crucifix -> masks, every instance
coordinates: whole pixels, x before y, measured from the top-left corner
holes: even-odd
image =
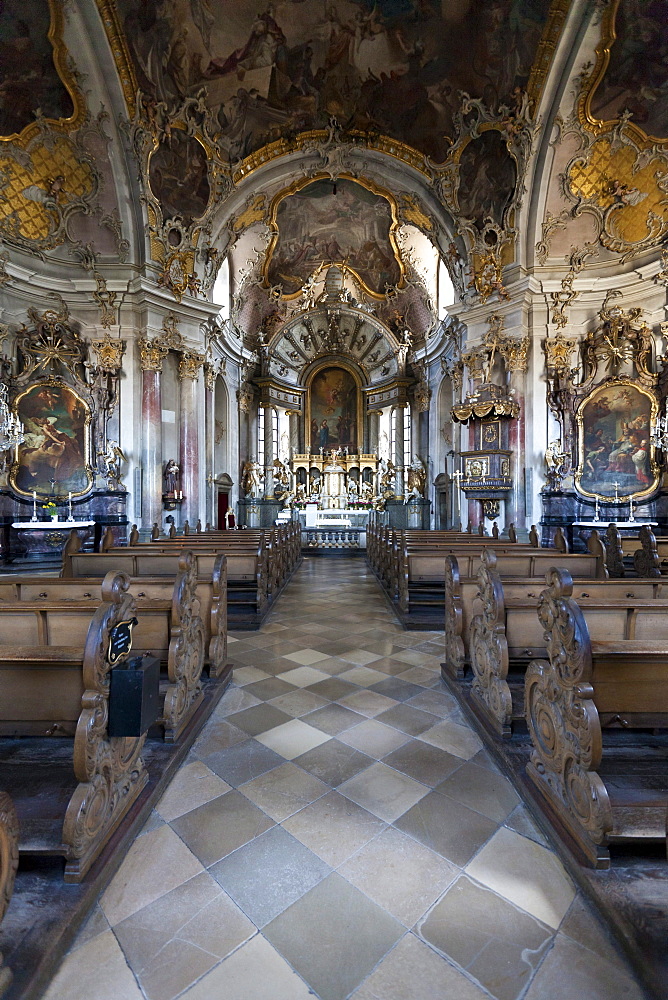
[[[612,483],[612,484],[615,490],[615,503],[619,503],[618,489],[620,485],[617,481],[616,481]]]
[[[50,480],[51,488],[51,495],[55,497],[55,483],[56,485],[55,477],[52,476]]]

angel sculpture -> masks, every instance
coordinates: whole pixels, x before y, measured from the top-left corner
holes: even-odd
[[[99,457],[104,470],[103,474],[107,481],[108,488],[115,489],[124,490],[125,486],[121,481],[121,462],[127,463],[128,459],[120,448],[117,441],[110,439],[107,443],[107,447],[105,452],[101,453]]]
[[[569,457],[569,454],[561,451],[561,441],[557,438],[549,443],[544,455],[547,477],[547,481],[546,485],[548,489],[560,489],[562,479],[565,474]]]
[[[275,486],[280,486],[283,491],[289,490],[290,480],[290,475],[287,466],[278,458],[273,461],[274,475],[274,480]]]
[[[380,495],[387,498],[395,495],[396,475],[396,465],[388,458],[385,470],[380,477]]]
[[[413,498],[423,498],[425,494],[426,480],[426,475],[427,471],[424,462],[417,456],[411,464],[408,470],[408,479],[407,486],[409,492],[407,496],[406,501]]]

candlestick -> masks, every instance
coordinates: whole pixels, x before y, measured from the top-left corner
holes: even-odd
[[[73,521],[72,500],[72,492],[70,491],[68,495],[69,507],[69,512],[68,521]]]
[[[597,523],[600,519],[599,508],[599,500],[597,496],[595,506],[595,520]]]
[[[36,501],[37,495],[35,490],[33,490],[33,515],[31,519],[31,521],[37,522],[35,521],[39,520],[37,519],[36,508]]]
[[[633,522],[635,520],[634,515],[634,511],[633,498],[631,497],[629,501],[629,522]]]

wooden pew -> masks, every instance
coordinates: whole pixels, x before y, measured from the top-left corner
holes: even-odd
[[[547,636],[548,659],[533,660],[527,668],[525,682],[525,712],[533,749],[526,771],[546,813],[565,843],[591,866],[607,869],[610,863],[610,844],[630,839],[665,841],[668,789],[664,750],[652,747],[652,738],[638,736],[639,748],[633,753],[626,734],[634,728],[665,727],[668,723],[668,632],[655,630],[655,639],[592,641],[585,615],[573,597],[573,582],[567,571],[553,570],[546,577],[547,586],[539,599],[538,616]],[[616,722],[624,732],[606,730],[604,745],[604,722]]]
[[[615,524],[609,524],[606,533],[607,563],[610,576],[623,577],[633,570],[638,576],[649,577],[658,577],[668,572],[668,538],[657,538],[649,526],[641,526],[637,536],[623,536]]]
[[[474,614],[480,610],[478,599],[478,573],[482,564],[482,548],[476,553],[471,551],[451,553],[446,556],[444,568],[444,604],[445,660],[442,666],[442,673],[456,679],[462,679],[469,664],[469,632]],[[554,562],[557,555],[554,550],[543,549],[532,552],[519,549],[510,552],[487,546],[484,550],[496,553],[496,569],[511,590],[512,596],[537,599],[544,575]],[[587,588],[592,581],[605,581],[605,549],[597,532],[592,532],[589,556],[563,553],[558,556],[560,563],[571,571],[573,576]],[[614,596],[623,597],[630,592],[629,585],[621,582]],[[646,597],[649,591],[645,588],[641,594]],[[655,596],[650,583],[651,596]]]
[[[472,675],[471,704],[481,720],[495,735],[509,737],[514,722],[524,717],[523,691],[524,673],[529,660],[546,654],[544,631],[536,613],[539,599],[535,592],[526,594],[512,581],[501,579],[493,552],[484,551],[478,577],[479,612],[473,616],[470,627],[469,647]],[[614,641],[651,638],[656,632],[668,634],[668,595],[662,599],[659,595],[662,586],[651,581],[634,581],[636,594],[630,592],[630,582],[592,580],[578,585],[579,603],[586,615],[592,638]]]
[[[267,569],[263,550],[250,548],[242,551],[225,551],[217,552],[194,550],[197,579],[209,582],[213,580],[216,561],[221,554],[225,554],[227,559],[227,601],[229,626],[235,628],[258,628],[268,607],[267,581]],[[118,568],[132,577],[163,577],[176,575],[181,545],[176,545],[167,551],[140,548],[126,548],[113,549],[106,553],[84,553],[64,551],[62,577],[101,577],[111,568]]]
[[[43,734],[75,729],[73,745],[51,739],[40,742],[15,740],[5,742],[1,768],[2,780],[14,799],[20,822],[20,849],[39,854],[63,854],[66,860],[65,882],[80,882],[149,779],[140,754],[147,736],[110,738],[107,730],[110,666],[108,656],[111,631],[117,624],[137,616],[136,603],[128,592],[129,582],[123,573],[110,572],[102,583],[102,602],[93,612],[83,645],[0,645],[0,720],[19,735],[33,736],[37,725]]]
[[[19,857],[19,828],[18,817],[11,797],[5,792],[0,792],[0,925],[4,917],[12,896]],[[3,996],[11,983],[13,976],[12,971],[6,966],[2,964],[2,957],[0,954],[0,996]]]
[[[161,722],[167,743],[176,741],[187,726],[203,699],[202,680],[205,652],[205,627],[202,619],[195,560],[191,552],[182,552],[178,558],[175,576],[154,584],[150,581],[127,581],[127,590],[133,589],[138,594],[135,603],[142,613],[133,637],[135,651],[140,654],[149,652],[159,658],[166,672]],[[83,642],[93,609],[102,598],[103,584],[86,580],[34,578],[25,582],[14,582],[18,597],[12,601],[3,599],[0,605],[0,644],[18,643],[31,647],[79,644]],[[218,658],[221,654],[218,636],[212,648],[210,626],[207,631],[210,649]],[[111,554],[91,554],[117,570]],[[0,720],[0,733],[12,735],[11,730]],[[229,679],[230,667],[221,674],[223,680]]]

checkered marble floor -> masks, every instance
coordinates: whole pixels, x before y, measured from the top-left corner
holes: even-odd
[[[233,634],[230,645],[235,679],[84,928],[49,989],[45,1000],[307,1000],[484,1000],[639,1000],[645,995],[530,818],[510,783],[499,773],[439,679],[443,633],[403,631],[389,611],[375,580],[359,559],[307,559],[260,632]]]

